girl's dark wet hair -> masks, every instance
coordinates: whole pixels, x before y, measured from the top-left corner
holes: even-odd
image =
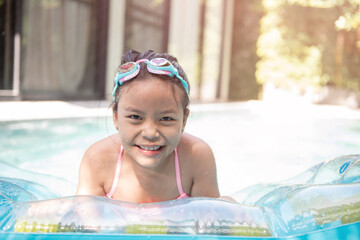
[[[185,112],[189,104],[189,97],[186,92],[181,82],[175,77],[170,77],[165,75],[155,74],[150,73],[146,68],[146,63],[140,63],[140,71],[136,77],[118,86],[115,95],[115,100],[112,104],[113,112],[117,112],[118,102],[123,90],[123,86],[127,85],[130,82],[137,80],[145,79],[154,77],[154,76],[165,81],[170,81],[179,86],[183,91],[183,96],[182,105]],[[149,50],[143,53],[133,50],[129,50],[122,58],[121,63],[118,68],[116,72],[118,72],[121,65],[128,62],[135,62],[141,59],[146,59],[150,60],[156,58],[164,58],[171,62],[174,67],[178,70],[178,74],[187,82],[189,87],[190,92],[190,85],[187,77],[183,69],[178,63],[177,59],[171,55],[166,53],[157,53],[151,50]],[[173,87],[173,93],[175,90]]]

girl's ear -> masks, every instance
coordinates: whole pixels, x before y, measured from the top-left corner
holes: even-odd
[[[113,122],[116,129],[117,131],[118,129],[118,125],[117,112],[113,112]]]
[[[187,122],[188,117],[190,112],[189,108],[186,108],[184,115],[183,124],[182,128],[182,132],[183,132]]]

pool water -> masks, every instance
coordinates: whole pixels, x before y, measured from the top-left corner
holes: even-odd
[[[245,187],[258,183],[277,182],[290,178],[304,171],[317,163],[343,155],[360,153],[360,112],[340,107],[305,105],[294,107],[269,105],[255,102],[242,103],[203,105],[196,105],[191,108],[192,112],[188,120],[186,131],[205,140],[212,148],[216,159],[218,174],[219,187],[222,195],[230,195]],[[116,132],[113,126],[111,116],[43,120],[15,121],[0,122],[0,161],[15,165],[21,168],[64,178],[76,184],[79,166],[82,156],[89,145]]]

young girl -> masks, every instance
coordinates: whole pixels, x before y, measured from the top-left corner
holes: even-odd
[[[118,68],[113,95],[113,122],[118,132],[92,145],[85,153],[81,163],[77,195],[87,195],[104,196],[118,200],[140,203],[156,202],[188,197],[219,197],[214,156],[209,146],[202,140],[184,132],[185,127],[189,113],[189,84],[183,69],[177,64],[177,59],[167,54],[159,54],[152,51],[141,53],[134,51],[129,51],[122,59],[122,65]]]

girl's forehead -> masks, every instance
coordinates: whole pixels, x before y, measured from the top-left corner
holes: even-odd
[[[183,94],[179,86],[169,81],[163,80],[156,77],[142,80],[135,80],[124,85],[119,101],[119,105],[138,105],[144,107],[170,107],[178,109],[182,109],[182,100]]]
[[[149,91],[157,91],[155,90],[167,91],[164,93],[166,93],[172,89],[174,89],[175,90],[173,95],[177,93],[181,92],[181,88],[176,84],[173,82],[165,80],[155,77],[150,77],[152,78],[130,80],[124,87],[127,88],[127,91],[132,93],[133,94],[144,94],[144,92]]]

